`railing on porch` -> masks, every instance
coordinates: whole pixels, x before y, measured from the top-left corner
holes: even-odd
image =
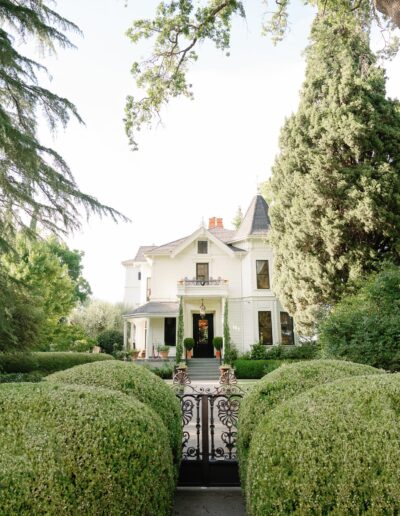
[[[194,279],[183,278],[185,279],[179,281],[179,284],[185,286],[215,286],[226,285],[229,281],[224,279],[220,278],[215,279],[211,278],[207,280],[192,278]]]

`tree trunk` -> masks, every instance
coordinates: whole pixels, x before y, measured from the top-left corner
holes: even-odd
[[[390,17],[395,24],[400,28],[400,0],[375,0],[375,4],[377,9],[382,13]]]

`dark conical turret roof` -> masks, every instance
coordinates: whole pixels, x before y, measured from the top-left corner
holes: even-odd
[[[268,212],[268,205],[263,197],[258,193],[253,199],[244,217],[242,222],[235,235],[233,240],[243,240],[250,236],[263,236],[267,234],[271,224]]]

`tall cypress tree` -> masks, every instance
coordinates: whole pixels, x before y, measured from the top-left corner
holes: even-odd
[[[275,198],[271,208],[272,227],[271,240],[275,249],[275,288],[284,305],[295,318],[301,333],[312,333],[318,311],[333,304],[347,291],[351,290],[354,280],[378,267],[384,259],[399,263],[400,239],[400,114],[399,103],[386,97],[384,70],[379,67],[369,45],[369,26],[367,17],[360,11],[339,19],[326,12],[318,15],[312,27],[310,45],[307,51],[307,68],[298,111],[286,121],[280,137],[280,153],[273,168],[272,189]]]

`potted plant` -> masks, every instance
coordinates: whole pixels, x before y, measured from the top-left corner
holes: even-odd
[[[221,362],[221,352],[223,345],[223,341],[222,337],[217,336],[213,338],[213,345],[215,349],[215,354],[216,358],[220,360],[220,364]]]
[[[189,359],[192,357],[192,352],[194,345],[194,339],[190,337],[186,337],[183,342],[186,354],[186,358]]]
[[[188,366],[187,365],[185,362],[180,362],[176,367],[176,369],[177,371],[182,370],[186,370]]]
[[[168,357],[170,347],[166,345],[163,345],[158,348],[159,353],[160,353],[162,358],[165,359],[169,358]]]
[[[131,358],[132,360],[136,360],[138,358],[140,351],[135,349],[134,349],[130,351]]]

